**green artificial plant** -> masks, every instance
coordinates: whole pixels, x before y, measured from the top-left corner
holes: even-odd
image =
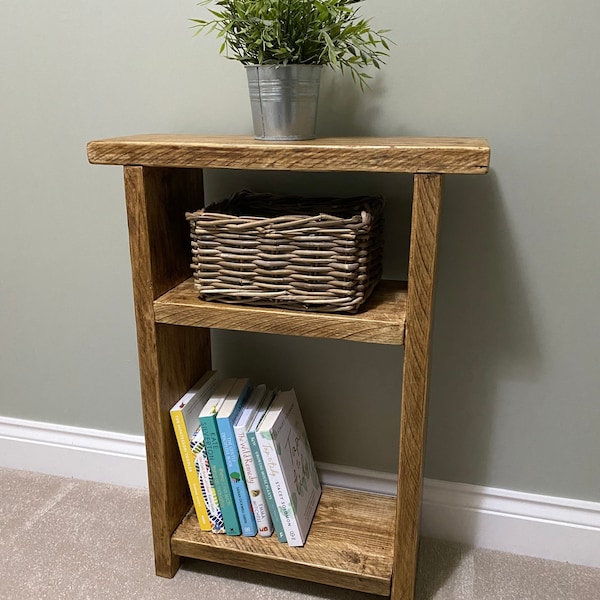
[[[358,5],[364,0],[203,0],[199,6],[212,5],[210,19],[192,19],[197,30],[217,31],[217,37],[224,38],[219,52],[245,64],[267,65],[280,64],[310,64],[327,65],[342,70],[349,70],[353,78],[363,88],[370,76],[360,69],[371,66],[379,69],[389,51],[390,39],[385,35],[389,30],[371,30],[370,21],[359,16]]]

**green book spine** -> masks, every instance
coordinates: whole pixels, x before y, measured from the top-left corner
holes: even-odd
[[[247,437],[249,444],[255,463],[262,488],[276,533],[280,542],[286,543],[287,541],[283,528],[277,505],[274,498],[265,467],[262,456],[259,449],[257,437],[255,431],[247,431]]]
[[[241,530],[236,508],[234,502],[232,492],[225,461],[221,444],[219,432],[216,420],[216,415],[200,416],[200,423],[204,437],[205,446],[207,455],[211,469],[214,484],[226,529],[227,535],[241,535]]]

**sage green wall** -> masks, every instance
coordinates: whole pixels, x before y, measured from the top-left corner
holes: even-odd
[[[347,81],[326,72],[319,123],[320,134],[486,136],[492,145],[492,172],[486,177],[449,177],[447,181],[441,240],[426,476],[600,502],[599,324],[600,280],[598,273],[600,217],[597,175],[600,92],[600,72],[597,67],[600,6],[595,0],[504,0],[366,0],[363,10],[381,27],[391,27],[397,44],[386,68],[373,80],[372,91],[362,95]],[[212,38],[192,38],[186,19],[198,13],[194,2],[88,1],[46,3],[23,0],[3,5],[0,42],[0,415],[137,434],[142,430],[124,204],[120,168],[87,165],[84,145],[89,139],[143,132],[251,133],[242,67],[217,56],[218,43]],[[392,390],[401,382],[402,349],[325,341],[295,340],[221,332],[214,336],[215,363],[225,370],[296,387],[302,397],[317,459],[391,471],[395,468],[397,399]],[[253,187],[381,191],[389,198],[386,274],[400,277],[404,267],[400,241],[409,189],[406,178],[282,177],[278,175],[208,173],[208,189],[214,197],[245,183]]]

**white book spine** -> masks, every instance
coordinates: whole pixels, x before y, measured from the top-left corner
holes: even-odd
[[[264,537],[268,537],[272,535],[273,531],[273,524],[266,503],[265,497],[261,487],[259,478],[246,433],[246,428],[242,426],[236,426],[234,429],[240,457],[253,510],[259,534]]]
[[[273,440],[264,436],[264,434],[259,437],[259,447],[265,466],[275,502],[278,508],[283,528],[287,539],[287,543],[291,546],[302,546],[304,543],[297,519],[294,511],[290,496],[280,464]]]

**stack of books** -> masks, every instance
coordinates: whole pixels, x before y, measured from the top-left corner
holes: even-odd
[[[250,536],[270,536],[275,532],[279,540],[292,546],[304,546],[321,494],[321,488],[296,396],[294,390],[276,391],[263,384],[254,386],[248,378],[221,378],[217,372],[209,371],[197,382],[171,410],[171,416],[200,528],[215,533]]]

